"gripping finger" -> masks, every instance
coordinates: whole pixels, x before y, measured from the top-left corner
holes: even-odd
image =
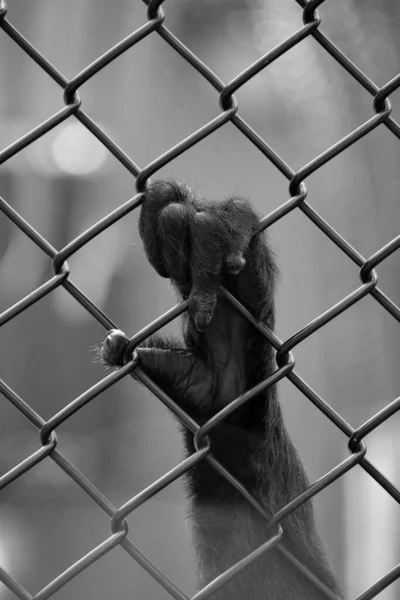
[[[183,209],[190,204],[190,192],[186,187],[173,182],[165,181],[156,181],[145,191],[143,204],[141,210],[139,220],[139,230],[149,262],[162,277],[169,278],[171,276],[165,264],[164,255],[164,240],[162,234],[162,214],[169,210],[169,206],[181,207]],[[171,225],[171,218],[169,222]]]
[[[189,224],[193,208],[182,204],[171,203],[163,209],[159,217],[158,231],[161,241],[163,263],[170,278],[182,287],[187,287],[190,283],[189,263],[188,258],[189,232]]]
[[[190,222],[191,236],[191,253],[190,257],[192,280],[192,288],[190,296],[191,304],[191,312],[198,331],[204,331],[208,326],[213,316],[217,300],[217,292],[223,261],[223,251],[218,223],[210,213],[203,211],[198,211]]]

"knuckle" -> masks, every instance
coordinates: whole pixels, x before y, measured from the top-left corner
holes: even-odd
[[[184,223],[187,223],[189,215],[188,212],[188,208],[184,205],[173,202],[162,209],[160,215],[160,219],[162,222],[175,223],[179,226]]]

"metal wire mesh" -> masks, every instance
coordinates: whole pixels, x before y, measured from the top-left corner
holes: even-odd
[[[277,526],[277,532],[266,543],[197,593],[192,599],[204,600],[264,552],[275,546],[322,590],[327,598],[335,599],[335,595],[280,543],[283,530],[279,522],[302,503],[314,496],[356,465],[360,466],[399,504],[400,492],[367,458],[363,439],[400,408],[399,397],[355,430],[295,372],[291,351],[301,342],[368,294],[384,307],[399,322],[400,310],[378,287],[375,268],[400,246],[400,235],[366,259],[330,226],[306,201],[306,178],[377,127],[385,126],[400,140],[400,125],[392,118],[389,97],[400,85],[400,74],[380,89],[322,33],[317,8],[325,0],[295,0],[303,9],[303,25],[292,35],[258,60],[227,84],[223,83],[208,67],[165,27],[162,0],[148,1],[147,22],[96,60],[71,80],[67,79],[16,30],[6,17],[7,5],[0,0],[0,28],[63,89],[64,106],[55,114],[0,152],[0,165],[73,115],[80,121],[136,179],[137,194],[58,251],[45,239],[1,197],[0,210],[53,261],[54,276],[0,315],[0,327],[62,285],[107,331],[117,326],[71,280],[67,259],[98,235],[127,214],[140,206],[147,180],[164,166],[227,123],[231,123],[288,179],[290,198],[282,205],[260,221],[260,232],[292,211],[300,210],[360,268],[361,285],[349,295],[283,342],[254,318],[228,291],[222,290],[226,297],[268,340],[276,350],[277,370],[258,386],[233,402],[201,428],[139,369],[135,357],[121,369],[107,376],[47,421],[40,416],[4,382],[0,381],[1,394],[39,430],[41,447],[0,478],[0,490],[20,477],[48,456],[110,517],[111,535],[33,596],[1,567],[0,579],[15,596],[24,600],[45,600],[118,544],[176,600],[189,600],[129,539],[125,517],[202,460],[206,460],[266,517],[263,509],[247,491],[212,455],[206,434],[219,422],[258,392],[286,377],[347,437],[350,456],[278,512],[269,523]],[[191,135],[141,169],[96,124],[82,108],[78,92],[80,87],[116,58],[149,35],[158,35],[198,72],[219,94],[220,113]],[[102,392],[135,370],[138,378],[195,434],[196,452],[119,508],[112,505],[89,480],[64,457],[57,446],[56,428]],[[373,98],[371,118],[296,172],[240,117],[234,93],[254,76],[308,36],[312,36]],[[182,302],[130,339],[129,349],[133,350],[140,342],[185,311],[188,302]],[[361,595],[358,600],[371,599],[400,577],[400,565],[389,572]]]

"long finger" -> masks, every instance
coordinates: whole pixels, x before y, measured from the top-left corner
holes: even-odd
[[[245,199],[238,197],[234,197],[224,201],[219,205],[219,209],[224,216],[224,222],[226,229],[224,237],[225,248],[224,257],[224,271],[229,274],[236,275],[246,266],[246,260],[244,256],[247,249],[258,224],[259,218],[250,205]]]
[[[211,213],[202,211],[196,212],[190,224],[191,232],[191,254],[190,258],[192,277],[192,288],[190,296],[191,304],[190,310],[198,331],[206,330],[213,316],[217,300],[217,288],[219,283],[223,260],[223,250],[221,240],[221,234],[218,222]]]
[[[158,231],[161,241],[163,260],[164,265],[171,279],[182,288],[181,292],[184,297],[188,296],[189,292],[190,278],[188,253],[189,243],[189,223],[193,209],[183,204],[171,203],[163,209],[159,218]]]
[[[148,187],[145,193],[144,201],[141,210],[139,220],[139,230],[149,262],[161,277],[169,278],[170,276],[164,264],[162,240],[159,231],[159,219],[161,214],[170,203],[182,205],[187,204],[190,199],[190,195],[188,189],[184,186],[168,181],[156,181]]]

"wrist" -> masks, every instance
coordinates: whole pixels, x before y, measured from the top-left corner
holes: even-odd
[[[262,431],[249,431],[236,424],[222,422],[217,425],[208,435],[211,447],[210,452],[217,461],[251,493],[257,489],[256,459],[262,451],[263,439]],[[187,475],[188,484],[194,497],[204,502],[209,501],[213,503],[217,502],[221,503],[245,501],[242,495],[233,487],[231,483],[218,472],[205,459],[189,471]],[[194,438],[193,433],[185,429],[184,434],[185,444],[188,454],[192,454],[195,450],[193,442]]]

